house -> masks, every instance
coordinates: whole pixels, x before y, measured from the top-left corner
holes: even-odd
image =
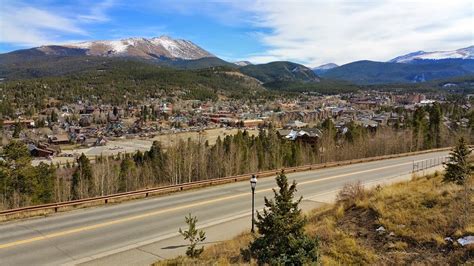
[[[28,119],[20,119],[16,120],[4,120],[3,122],[3,126],[6,127],[10,126],[14,126],[18,124],[24,127],[32,128],[36,125],[35,124],[34,120]]]
[[[248,128],[252,127],[256,127],[261,125],[264,124],[264,120],[260,119],[250,119],[246,120],[241,120],[241,124],[243,124],[243,126]]]
[[[32,157],[50,157],[54,155],[55,151],[46,147],[41,147],[41,148],[33,144],[28,144],[28,149]]]
[[[293,141],[300,141],[311,144],[312,145],[316,144],[321,137],[322,137],[322,133],[319,129],[315,128],[301,128],[303,129],[292,130],[294,129],[288,130],[289,129],[278,130],[278,132],[279,136],[285,139]]]
[[[67,134],[57,134],[59,135],[54,135],[48,136],[48,139],[49,143],[57,145],[64,144],[69,144],[70,142],[69,135]]]
[[[81,144],[82,146],[87,147],[101,146],[105,146],[107,143],[108,142],[106,138],[102,136],[101,137],[95,138],[88,138],[82,141]]]
[[[378,125],[378,123],[377,122],[366,118],[362,118],[362,119],[353,121],[358,125],[363,126],[363,127],[368,129],[372,131],[375,131],[377,129]]]
[[[300,128],[305,127],[309,124],[300,121],[298,120],[291,120],[293,121],[289,121],[285,126],[287,128]]]

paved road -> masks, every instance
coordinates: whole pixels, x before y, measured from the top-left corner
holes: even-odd
[[[88,261],[112,254],[119,254],[138,247],[155,243],[163,243],[168,249],[172,249],[178,228],[185,226],[183,217],[190,212],[199,218],[201,226],[215,226],[220,233],[220,239],[233,236],[238,233],[243,223],[248,227],[248,217],[251,204],[250,186],[248,182],[235,183],[189,191],[153,198],[128,202],[116,205],[77,210],[52,216],[0,224],[0,265],[49,265],[72,264]],[[308,199],[332,195],[346,183],[360,180],[364,183],[373,184],[399,176],[406,175],[411,171],[413,161],[446,156],[447,152],[434,153],[367,163],[289,174],[289,179],[298,181],[298,194]],[[274,178],[263,178],[258,181],[256,193],[256,208],[263,208],[263,196],[272,196],[271,190],[275,185]],[[113,264],[130,264],[131,261],[119,260]],[[164,257],[173,252],[163,249]],[[127,255],[127,259],[134,261]]]

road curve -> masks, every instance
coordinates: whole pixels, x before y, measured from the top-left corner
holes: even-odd
[[[98,254],[110,254],[128,249],[143,243],[151,243],[156,240],[173,239],[179,227],[184,227],[184,216],[191,213],[199,218],[200,224],[220,224],[226,231],[226,225],[231,226],[232,222],[248,214],[251,204],[250,186],[248,182],[239,182],[168,195],[159,197],[127,202],[122,204],[77,210],[56,215],[0,224],[0,265],[51,265],[74,264],[96,258]],[[298,182],[298,195],[308,198],[338,190],[346,183],[359,180],[365,183],[377,183],[389,178],[408,174],[412,169],[412,162],[415,161],[446,156],[449,152],[437,152],[412,156],[289,174],[289,179]],[[263,208],[263,196],[272,196],[272,189],[275,185],[274,178],[269,177],[258,180],[256,192],[256,208]]]

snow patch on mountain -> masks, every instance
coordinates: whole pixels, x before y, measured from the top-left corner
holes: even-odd
[[[315,74],[321,75],[325,73],[331,69],[338,67],[338,65],[333,63],[327,63],[329,64],[324,64],[319,66],[312,69]]]
[[[252,63],[248,61],[238,61],[233,63],[236,65],[241,66],[253,65],[252,64]]]
[[[409,63],[415,60],[431,60],[454,59],[474,59],[474,45],[469,47],[460,49],[452,51],[441,51],[429,52],[419,51],[401,56],[395,58],[389,61],[393,63]]]
[[[149,39],[143,38],[130,38],[121,40],[101,41],[94,41],[75,43],[64,45],[65,47],[74,48],[85,49],[89,55],[102,56],[134,56],[149,59],[163,56],[164,57],[175,59],[192,60],[207,57],[216,57],[190,41],[178,39],[173,39],[167,36],[162,36]]]
[[[313,68],[313,70],[328,70],[333,68],[338,67],[338,65],[333,63],[327,63],[329,64],[324,64],[317,67]]]

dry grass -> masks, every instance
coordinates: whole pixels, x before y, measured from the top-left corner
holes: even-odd
[[[171,260],[163,261],[158,262],[154,264],[155,266],[164,265],[252,265],[248,262],[245,262],[243,257],[241,256],[240,251],[241,248],[248,246],[253,236],[249,233],[243,233],[233,239],[213,245],[205,248],[203,253],[199,259],[191,259],[184,257],[179,257]]]
[[[442,183],[442,175],[437,173],[430,176],[414,178],[410,181],[373,189],[369,191],[365,190],[360,183],[346,185],[338,196],[336,204],[312,211],[308,216],[307,234],[319,237],[323,265],[410,264],[432,265],[474,264],[474,245],[463,247],[445,240],[447,236],[455,240],[461,236],[474,235],[474,219],[471,214],[466,224],[459,223],[459,217],[463,214],[462,195],[462,186]],[[162,263],[168,265],[186,264],[203,265],[219,265],[246,264],[240,253],[240,249],[248,245],[251,238],[251,234],[244,234],[232,240],[207,248],[201,259],[193,261],[183,258]],[[471,195],[469,204],[474,205],[474,199]],[[385,230],[379,232],[375,231],[382,226]]]

